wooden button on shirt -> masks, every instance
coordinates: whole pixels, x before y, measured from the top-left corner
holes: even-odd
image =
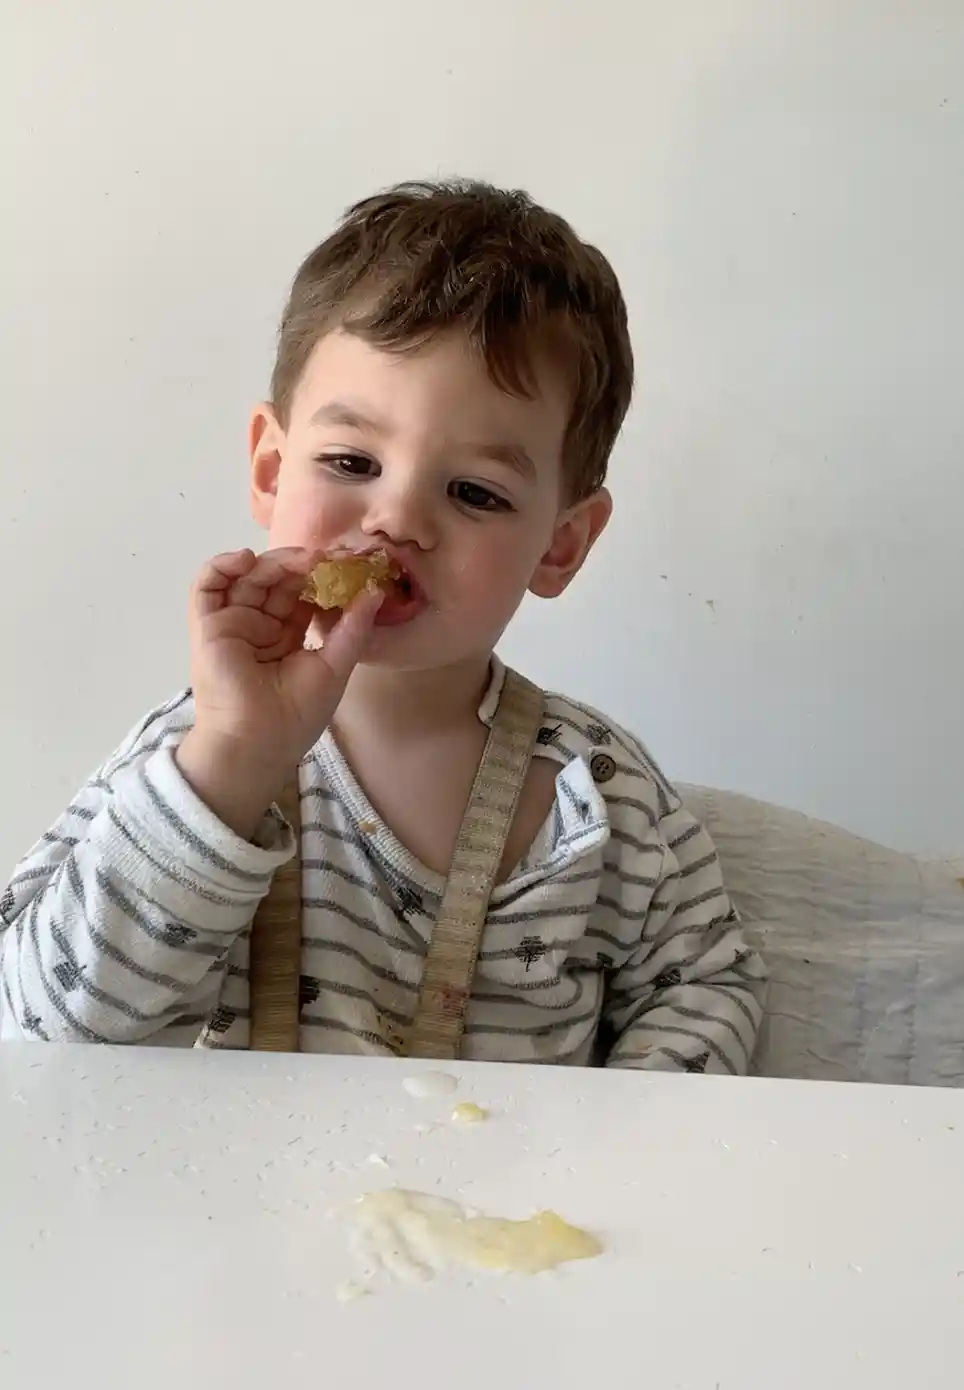
[[[590,770],[595,784],[605,784],[612,780],[616,772],[616,765],[614,760],[610,755],[603,753],[596,753],[590,761]]]

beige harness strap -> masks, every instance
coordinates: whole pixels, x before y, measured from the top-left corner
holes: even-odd
[[[410,1057],[452,1059],[458,1055],[469,997],[490,898],[529,766],[545,705],[542,692],[516,673],[507,670],[503,690],[461,826],[447,882],[425,960],[415,1019],[406,1052]]]
[[[276,871],[269,891],[256,911],[250,938],[249,983],[251,1016],[249,1048],[266,1051],[298,1051],[300,1040],[300,985],[302,921],[300,832],[301,828],[299,789],[296,782],[285,789],[278,801],[279,807],[295,833],[296,855]]]
[[[459,833],[446,886],[425,959],[416,1015],[406,1050],[408,1056],[443,1060],[457,1057],[476,963],[490,899],[531,759],[544,709],[543,692],[519,675],[507,669],[501,696]],[[298,848],[295,857],[276,872],[270,891],[256,912],[251,932],[250,967],[251,1049],[296,1052],[299,1048],[301,925],[300,807],[297,787],[288,787],[278,805],[294,829]]]

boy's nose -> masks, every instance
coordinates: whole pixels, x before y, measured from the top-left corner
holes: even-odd
[[[361,526],[365,535],[373,539],[381,537],[397,546],[411,545],[423,550],[433,549],[437,538],[437,527],[432,500],[424,494],[424,490],[410,485],[391,488],[366,489],[369,505]]]

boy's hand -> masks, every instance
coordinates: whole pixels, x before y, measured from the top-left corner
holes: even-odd
[[[303,645],[309,624],[319,610],[300,599],[306,577],[322,555],[291,547],[255,556],[249,549],[219,556],[206,565],[193,588],[190,613],[191,674],[195,705],[195,726],[177,750],[177,765],[203,801],[242,837],[249,838],[266,810],[333,717],[355,665],[365,653],[382,595],[363,594],[337,621],[325,641],[324,651],[306,651]]]

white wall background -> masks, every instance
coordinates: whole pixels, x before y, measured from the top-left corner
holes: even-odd
[[[566,600],[524,608],[504,650],[535,678],[597,703],[641,732],[674,777],[730,786],[822,815],[902,848],[960,850],[964,844],[964,9],[959,0],[436,0],[246,4],[194,0],[5,0],[2,23],[3,507],[0,513],[3,691],[0,867],[6,869],[146,707],[185,683],[184,601],[192,574],[206,555],[256,539],[246,513],[246,410],[267,384],[275,321],[294,267],[350,201],[398,178],[461,172],[524,187],[565,214],[613,258],[630,303],[640,368],[640,398],[613,465],[617,516],[609,538]]]

